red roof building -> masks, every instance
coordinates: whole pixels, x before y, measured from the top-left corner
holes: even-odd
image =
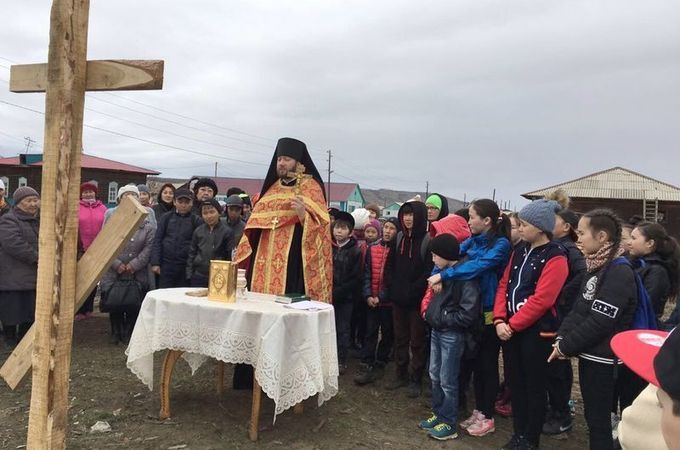
[[[81,163],[81,181],[96,181],[99,187],[98,198],[109,205],[115,204],[118,188],[128,183],[144,184],[148,175],[158,175],[159,172],[152,170],[86,154],[82,154]],[[17,187],[28,185],[40,192],[41,188],[42,166],[43,154],[24,154],[14,157],[0,158],[0,178],[4,181],[9,199]]]
[[[325,184],[327,196],[330,197],[330,206],[335,207],[341,210],[350,212],[355,209],[363,207],[365,202],[360,186],[355,183],[336,183],[332,182],[330,185],[330,196],[329,194],[329,185]],[[263,179],[242,178],[211,177],[216,183],[218,187],[218,200],[226,200],[226,192],[233,187],[239,187],[248,193],[251,197],[255,194],[260,192],[264,181]]]

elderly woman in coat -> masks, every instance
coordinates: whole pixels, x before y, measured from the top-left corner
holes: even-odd
[[[32,187],[24,186],[17,189],[13,194],[14,206],[10,211],[0,217],[0,320],[2,324],[6,343],[10,348],[15,346],[31,326],[34,320],[35,310],[38,257],[39,209],[39,195]]]
[[[127,279],[137,280],[144,293],[149,287],[148,267],[155,229],[147,217],[126,245],[122,252],[115,258],[109,270],[102,279],[100,285],[104,303],[112,288],[117,281]],[[109,314],[111,326],[111,344],[128,341],[133,329],[140,309],[141,303],[119,307],[114,307]],[[136,185],[127,185],[120,188],[118,193],[117,202],[120,203],[125,196],[132,196],[138,198],[139,194]],[[108,220],[115,209],[107,211],[104,224]]]

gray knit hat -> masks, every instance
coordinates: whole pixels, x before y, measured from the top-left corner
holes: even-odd
[[[150,193],[149,187],[145,184],[141,184],[137,185],[137,188],[140,193],[143,192]]]
[[[19,203],[25,198],[31,196],[35,196],[39,198],[39,194],[36,190],[29,186],[23,186],[16,189],[13,195],[13,199],[15,206]]]
[[[552,200],[540,199],[534,201],[522,208],[518,215],[520,219],[534,226],[544,232],[553,232],[555,225],[556,217],[556,213],[562,209],[558,202]]]

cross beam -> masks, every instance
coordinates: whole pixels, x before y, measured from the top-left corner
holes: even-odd
[[[88,63],[86,58],[89,8],[89,0],[53,0],[50,18],[50,34],[47,66],[14,66],[11,70],[10,86],[15,87],[17,92],[46,92],[41,221],[39,233],[39,257],[36,293],[35,338],[33,344],[33,377],[27,448],[65,449],[67,427],[68,396],[76,275],[78,215],[84,100],[86,90],[127,89],[159,89],[162,85],[162,64],[114,61]],[[157,70],[144,70],[145,65]]]

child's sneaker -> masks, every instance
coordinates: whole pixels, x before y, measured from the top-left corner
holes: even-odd
[[[495,412],[501,416],[504,417],[511,417],[512,415],[512,406],[510,402],[506,402],[508,403],[500,404],[496,404],[495,408]]]
[[[475,422],[467,428],[467,432],[472,436],[481,437],[486,435],[495,431],[495,423],[494,419],[486,419],[486,417],[482,415],[480,419]]]
[[[431,414],[433,415],[429,418],[421,421],[418,425],[419,428],[424,430],[429,431],[436,427],[436,426],[440,424],[439,418],[434,414]]]
[[[437,425],[430,431],[429,436],[435,439],[440,440],[446,440],[459,438],[457,432],[449,425],[445,423],[441,423]]]
[[[483,416],[481,412],[475,409],[472,414],[472,415],[462,422],[460,423],[460,427],[464,429],[468,429],[473,423],[477,421],[480,416]]]

